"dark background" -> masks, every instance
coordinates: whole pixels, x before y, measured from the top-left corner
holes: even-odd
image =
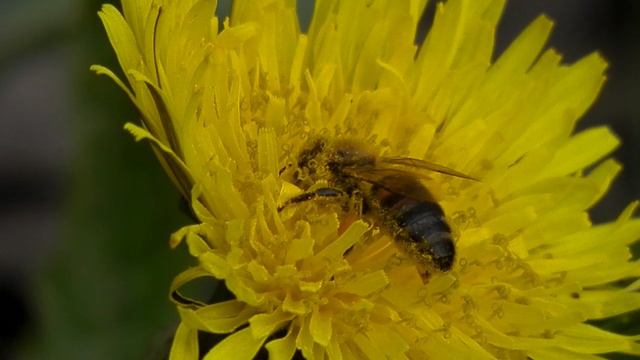
[[[100,63],[119,70],[96,13],[102,1],[86,0],[1,0],[0,5],[0,107],[2,116],[0,135],[0,247],[0,359],[128,359],[155,358],[171,334],[177,318],[166,294],[172,278],[191,262],[182,248],[171,252],[168,246],[169,234],[190,221],[179,211],[179,198],[146,144],[137,144],[121,129],[124,122],[138,119],[127,99],[108,79],[95,77],[88,69],[91,64]],[[636,73],[640,58],[640,2],[632,0],[514,0],[509,2],[498,32],[498,54],[537,15],[544,12],[557,21],[551,42],[570,62],[598,49],[610,63],[609,79],[597,103],[580,123],[580,128],[607,123],[624,142],[614,155],[626,166],[605,199],[592,211],[595,222],[611,220],[632,200],[640,198],[639,160],[640,148],[640,76]],[[599,324],[624,333],[640,333],[640,316],[633,314]],[[228,11],[229,1],[220,1],[223,12]],[[309,14],[310,3],[306,3],[300,14]]]

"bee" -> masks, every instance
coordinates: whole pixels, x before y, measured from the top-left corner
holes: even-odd
[[[456,251],[451,229],[442,208],[420,179],[424,170],[436,172],[465,179],[478,181],[475,178],[446,167],[426,161],[412,158],[390,157],[379,157],[358,142],[346,140],[330,142],[326,139],[320,138],[309,142],[297,156],[297,169],[294,173],[293,184],[303,188],[308,188],[322,178],[327,180],[328,186],[302,193],[288,200],[280,209],[290,205],[319,198],[331,198],[339,200],[349,199],[351,204],[360,204],[359,212],[362,216],[371,218],[384,231],[390,234],[403,250],[415,260],[421,270],[433,268],[441,272],[450,272],[454,262]],[[343,205],[347,210],[350,206]]]

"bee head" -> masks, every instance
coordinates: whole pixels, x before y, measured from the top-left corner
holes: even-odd
[[[313,171],[315,167],[316,159],[324,150],[326,145],[324,140],[320,139],[311,142],[310,146],[303,149],[300,153],[298,157],[298,169],[308,169],[309,171]]]

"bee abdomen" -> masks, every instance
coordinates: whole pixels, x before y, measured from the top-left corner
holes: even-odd
[[[440,232],[450,232],[450,228],[444,220],[444,213],[440,206],[434,202],[421,201],[405,198],[393,206],[397,208],[395,218],[398,224],[403,227],[420,229],[428,231],[429,233]]]
[[[420,256],[429,256],[437,268],[442,271],[447,271],[451,269],[455,254],[455,249],[451,234],[451,230],[445,219],[444,213],[440,206],[434,202],[422,201],[405,198],[394,205],[396,211],[394,218],[395,222],[403,231],[407,241],[412,243],[411,247],[417,251]]]

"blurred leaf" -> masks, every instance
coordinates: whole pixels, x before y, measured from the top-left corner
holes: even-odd
[[[138,117],[124,95],[107,78],[94,76],[88,69],[92,63],[102,63],[116,70],[117,64],[96,15],[100,2],[92,1],[86,7],[74,40],[76,49],[73,73],[77,87],[77,108],[73,121],[74,137],[74,166],[68,186],[68,203],[64,228],[64,238],[55,259],[41,279],[37,291],[42,320],[41,330],[35,333],[34,344],[28,344],[34,358],[71,359],[142,359],[162,350],[163,343],[169,341],[177,321],[177,314],[167,298],[171,279],[187,265],[188,257],[183,247],[172,252],[168,245],[169,234],[190,221],[179,210],[179,196],[160,167],[146,143],[136,143],[122,128],[124,122]]]

